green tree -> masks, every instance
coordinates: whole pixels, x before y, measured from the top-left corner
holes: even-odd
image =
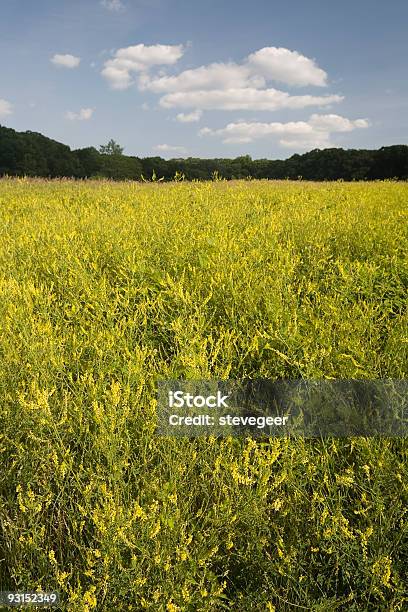
[[[112,139],[105,145],[100,145],[99,150],[100,153],[104,155],[122,155],[124,149],[117,143]]]
[[[102,165],[103,160],[101,154],[93,147],[86,147],[88,148],[79,149],[72,152],[76,157],[78,161],[78,172],[77,176],[81,178],[96,176],[100,172]]]

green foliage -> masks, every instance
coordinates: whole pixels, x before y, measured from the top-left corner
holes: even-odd
[[[185,179],[185,174],[177,171],[176,172],[173,180],[176,182],[183,182]]]
[[[0,175],[21,176],[89,178],[98,176],[118,180],[142,180],[146,177],[160,176],[160,180],[172,181],[183,175],[186,180],[212,180],[216,177],[222,177],[227,180],[238,179],[263,179],[345,180],[349,181],[373,179],[408,179],[408,145],[383,146],[379,151],[361,150],[345,150],[338,148],[311,151],[303,155],[296,154],[286,160],[254,160],[248,155],[230,159],[221,158],[211,159],[190,158],[165,160],[160,157],[147,157],[142,159],[123,155],[123,148],[113,140],[97,149],[92,147],[71,151],[69,147],[32,132],[19,133],[0,126]]]
[[[158,182],[162,182],[164,181],[164,177],[162,177],[158,178],[154,169],[153,169],[152,173],[151,178],[150,180],[146,179],[142,173],[141,178],[144,183],[145,182],[150,182],[154,183]],[[179,180],[178,176],[175,176],[174,180],[177,182],[179,182],[180,178]]]
[[[90,147],[76,151],[76,154],[79,161],[80,170],[79,177],[82,178],[86,178],[93,177],[102,172],[103,161],[100,154],[98,152],[94,147]]]
[[[119,155],[103,155],[100,170],[101,175],[105,177],[117,180],[139,180],[142,173],[142,166],[138,158]]]
[[[104,155],[111,155],[113,156],[118,155],[122,155],[124,149],[117,143],[112,139],[105,145],[100,145],[99,150],[100,153]]]
[[[63,176],[73,177],[77,175],[78,167],[78,161],[72,154],[69,147],[45,137],[38,133],[28,131],[24,133],[18,133],[11,129],[0,126],[0,176],[5,174],[25,176],[48,176],[52,177]]]
[[[154,434],[157,378],[404,378],[407,374],[407,184],[390,182],[354,184],[257,181],[155,184],[13,180],[0,180],[1,217],[0,230],[0,464],[0,589],[36,588],[61,590],[65,610],[182,612],[328,610],[405,610],[407,603],[407,441],[371,438],[311,440],[165,439]]]
[[[218,182],[224,180],[217,170],[214,170],[212,174],[212,179],[214,182]]]

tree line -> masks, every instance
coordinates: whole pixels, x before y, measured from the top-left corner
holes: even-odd
[[[160,157],[140,157],[123,155],[123,148],[112,140],[98,149],[91,147],[73,150],[68,146],[31,131],[19,132],[0,125],[0,176],[23,176],[56,178],[60,177],[87,178],[106,178],[118,180],[174,180],[174,178],[190,180],[210,180],[217,177],[229,180],[246,178],[265,179],[342,180],[348,181],[361,180],[408,179],[408,145],[396,145],[384,147],[377,150],[332,148],[322,150],[316,149],[304,154],[296,154],[285,160],[253,159],[247,154],[233,159],[225,158],[206,159],[190,157],[166,160]]]

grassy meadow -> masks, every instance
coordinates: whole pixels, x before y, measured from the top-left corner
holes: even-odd
[[[408,184],[392,182],[362,183],[322,183],[253,181],[151,184],[2,179],[0,189],[0,590],[57,589],[63,598],[61,609],[74,611],[245,612],[407,610],[408,530],[407,440],[400,439],[195,439],[168,439],[155,435],[156,383],[159,378],[407,378],[407,216]]]

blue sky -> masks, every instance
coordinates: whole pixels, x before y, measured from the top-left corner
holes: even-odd
[[[401,0],[382,2],[358,0],[337,3],[318,0],[277,2],[271,0],[235,1],[139,0],[3,0],[0,5],[0,124],[19,130],[39,131],[74,148],[100,145],[114,137],[129,155],[175,157],[234,157],[248,153],[254,158],[283,158],[315,148],[338,146],[346,148],[375,148],[396,143],[408,144],[408,35],[408,2]]]

